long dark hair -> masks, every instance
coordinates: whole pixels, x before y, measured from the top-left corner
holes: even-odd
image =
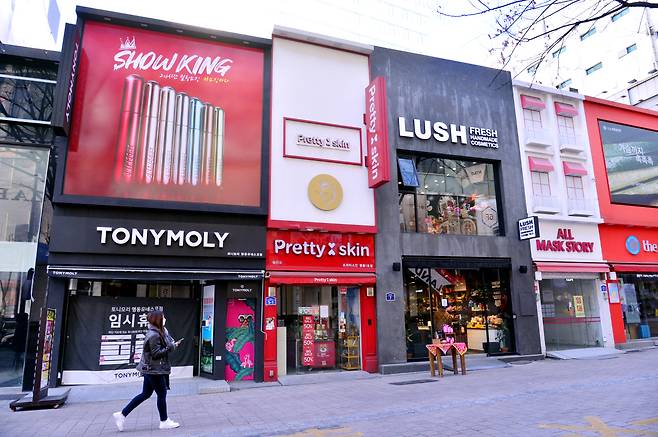
[[[164,328],[163,323],[164,313],[159,310],[155,310],[148,313],[147,317],[147,321],[158,330],[162,339],[164,339]]]

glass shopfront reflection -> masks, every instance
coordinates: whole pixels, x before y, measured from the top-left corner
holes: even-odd
[[[17,386],[21,384],[28,331],[30,308],[30,289],[28,279],[33,275],[36,260],[46,175],[48,164],[49,150],[43,148],[11,147],[1,146],[0,151],[0,386]]]
[[[405,316],[408,360],[428,359],[425,345],[432,343],[433,338],[446,338],[446,333],[454,332],[454,341],[466,343],[470,353],[502,354],[515,352],[508,270],[492,268],[467,269],[416,268],[410,267],[405,269],[404,281],[405,289]]]

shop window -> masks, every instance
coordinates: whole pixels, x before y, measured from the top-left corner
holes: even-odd
[[[575,200],[580,200],[585,198],[584,189],[583,184],[582,177],[578,176],[565,176],[566,180],[567,194],[568,199]]]
[[[541,111],[529,108],[524,108],[523,110],[525,126],[527,130],[532,131],[538,131],[543,129]]]
[[[493,268],[467,269],[419,268],[407,267],[404,276],[405,300],[405,321],[407,345],[407,359],[411,361],[428,359],[425,344],[430,344],[434,338],[452,338],[456,341],[466,343],[470,353],[486,353],[493,354],[514,352],[513,322],[509,286],[509,274],[507,270]]]
[[[533,190],[533,195],[540,197],[550,197],[551,193],[549,174],[547,172],[531,171],[531,175]]]
[[[573,117],[560,115],[557,115],[558,129],[561,140],[565,140],[571,144],[574,144],[576,140],[576,135],[575,130],[574,121]]]
[[[598,347],[603,346],[603,341],[596,280],[566,278],[564,279],[545,279],[540,282],[540,289],[541,307],[543,319],[545,341],[547,350],[557,350],[588,347]]]
[[[354,370],[361,369],[361,346],[360,287],[326,286],[283,286],[278,304],[279,327],[284,328],[286,344],[286,356],[284,365],[289,373],[304,373],[314,370],[331,369]]]
[[[620,275],[620,292],[625,330],[627,338],[632,339],[644,339],[658,336],[658,274],[643,274],[624,274]]]
[[[475,161],[465,161],[443,158],[415,157],[418,187],[411,190],[406,186],[400,184],[400,221],[402,230],[436,234],[499,235],[499,225],[494,168],[492,164]]]

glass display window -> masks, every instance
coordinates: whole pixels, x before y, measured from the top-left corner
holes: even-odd
[[[627,339],[640,339],[658,336],[658,274],[652,273],[646,274],[623,274],[619,276],[620,284],[620,292],[623,316]]]
[[[508,271],[504,269],[487,268],[477,269],[407,268],[405,270],[405,319],[408,361],[426,359],[427,352],[425,345],[432,343],[433,339],[453,339],[467,344],[470,353],[486,353],[490,354],[509,353],[515,350],[512,313],[509,288]]]
[[[496,194],[496,177],[493,164],[476,161],[468,161],[431,157],[415,157],[419,186],[415,188],[400,184],[400,222],[402,231],[438,234],[479,235],[499,235],[499,218]]]
[[[286,368],[289,373],[302,373],[327,369],[356,370],[361,369],[361,342],[360,291],[359,287],[335,286],[283,286],[281,290],[281,296],[278,301],[279,327],[284,327],[286,332]]]
[[[595,280],[564,278],[546,279],[540,281],[540,293],[546,349],[550,351],[588,347],[598,347],[603,346],[603,341],[596,284]]]

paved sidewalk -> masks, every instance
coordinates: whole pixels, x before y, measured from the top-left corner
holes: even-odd
[[[169,402],[170,416],[183,424],[179,430],[159,431],[155,400],[149,400],[129,415],[124,436],[292,436],[299,437],[426,436],[450,435],[469,436],[658,436],[658,348],[612,358],[562,361],[548,360],[503,368],[470,373],[465,376],[448,375],[442,379],[430,378],[427,373],[386,376],[356,381],[290,386],[271,386],[228,393],[170,397]],[[71,404],[56,410],[10,412],[7,401],[0,401],[0,436],[93,436],[118,434],[110,415],[123,406],[124,401],[113,401]]]

